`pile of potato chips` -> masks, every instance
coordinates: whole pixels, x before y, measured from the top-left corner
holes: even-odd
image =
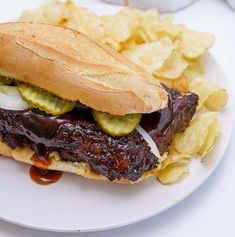
[[[222,109],[227,103],[228,97],[226,90],[219,87],[212,81],[207,80],[204,76],[204,70],[203,55],[214,44],[214,39],[213,34],[197,32],[191,30],[182,25],[173,24],[172,17],[168,17],[161,18],[156,10],[141,11],[136,9],[126,8],[114,15],[104,16],[99,16],[92,12],[84,8],[80,8],[71,1],[61,1],[51,0],[36,10],[24,12],[20,18],[20,21],[28,21],[61,25],[73,28],[91,36],[118,51],[149,72],[158,80],[164,83],[168,86],[183,92],[192,91],[199,95],[199,104],[197,108],[197,112],[189,127],[183,132],[175,135],[173,144],[170,147],[169,152],[164,154],[161,159],[161,169],[157,176],[158,180],[164,184],[172,184],[174,183],[190,172],[187,166],[192,157],[198,156],[202,158],[210,151],[219,133],[219,124],[216,118],[218,111]]]

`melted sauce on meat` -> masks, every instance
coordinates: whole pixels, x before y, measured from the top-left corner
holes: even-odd
[[[40,185],[48,185],[54,183],[56,183],[62,176],[63,172],[59,171],[50,170],[46,170],[38,168],[35,166],[31,166],[30,171],[29,171],[31,179],[36,183]]]
[[[54,134],[61,124],[65,123],[68,121],[84,120],[88,120],[92,119],[90,111],[86,108],[81,105],[77,105],[77,108],[72,112],[59,116],[51,116],[37,110],[29,111],[25,111],[21,118],[21,122],[23,126],[25,134],[29,139],[35,142],[34,147],[33,147],[36,152],[31,158],[33,164],[30,169],[29,173],[32,180],[36,183],[42,185],[48,185],[57,182],[62,176],[63,172],[59,171],[49,170],[48,169],[51,163],[51,161],[48,156],[49,151],[46,146],[50,146],[51,140],[53,138]]]
[[[64,114],[60,116],[52,116],[44,113],[38,110],[24,111],[26,112],[21,113],[20,121],[22,124],[24,130],[24,134],[32,141],[38,144],[39,143],[46,145],[44,146],[50,147],[51,145],[51,141],[55,133],[60,126],[61,125],[69,121],[69,122],[73,121],[80,120],[88,121],[92,119],[93,120],[92,116],[88,107],[84,108],[82,106],[78,107],[77,107],[72,111],[68,113]]]
[[[98,126],[96,126],[89,107],[78,104],[74,110],[61,116],[52,116],[34,109],[30,111],[11,111],[0,109],[0,129],[4,134],[3,139],[7,145],[13,148],[24,144],[24,138],[29,144],[36,154],[31,158],[32,164],[38,168],[32,167],[30,171],[30,175],[35,182],[41,184],[48,184],[56,182],[61,176],[61,172],[48,171],[51,163],[49,152],[55,150],[59,152],[62,160],[66,161],[79,162],[83,160],[92,165],[92,167],[97,173],[102,174],[112,180],[124,177],[134,181],[139,178],[143,171],[154,169],[156,165],[156,160],[146,143],[141,144],[140,135],[136,132],[124,138],[111,138],[101,132]],[[170,96],[168,107],[157,112],[143,115],[140,125],[148,132],[156,144],[161,154],[163,154],[171,143],[174,133],[182,131],[186,128],[195,112],[198,98],[195,94],[183,96],[178,92],[173,90],[167,89]],[[105,161],[112,155],[112,162]],[[127,145],[129,144],[138,144],[136,147]],[[12,136],[6,136],[7,133],[12,134]],[[94,141],[98,143],[94,148]],[[138,148],[139,153],[135,152]]]
[[[51,140],[53,137],[56,131],[59,127],[61,124],[65,123],[65,121],[55,116],[51,116],[41,113],[37,110],[33,110],[35,111],[27,111],[22,114],[20,118],[24,131],[25,135],[32,141],[36,143],[42,143],[46,145],[46,146],[50,146],[51,142]]]
[[[168,105],[167,107],[159,111],[148,114],[143,114],[142,117],[140,125],[151,135],[157,134],[160,135],[165,135],[165,132],[169,129],[167,128],[171,127],[174,121],[173,110],[172,99],[169,93],[169,98]]]

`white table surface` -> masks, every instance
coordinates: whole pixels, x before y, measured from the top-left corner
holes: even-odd
[[[129,237],[151,237],[153,236],[166,237],[172,236],[177,237],[219,236],[230,237],[235,237],[235,224],[234,222],[235,210],[235,131],[234,130],[231,142],[224,159],[212,176],[208,179],[206,183],[185,200],[176,206],[159,215],[142,222],[136,224],[121,228],[104,232],[71,234],[53,233],[33,230],[0,221],[0,236],[8,237],[12,236],[23,237],[39,237],[43,236],[48,237],[58,237],[67,236],[72,237],[76,236],[85,237],[109,237],[107,236],[118,237],[122,236]],[[235,12],[230,9],[223,0],[201,0],[190,7],[175,14],[177,22],[187,23],[188,26],[198,30],[213,32],[216,36],[216,43],[213,49],[211,50],[223,68],[230,82],[232,92],[235,96]],[[21,11],[27,7],[33,7],[43,2],[40,0],[10,0],[4,1],[2,0],[0,10],[0,22],[4,21],[15,16],[19,15]],[[77,0],[82,5],[90,5],[94,6],[100,0]],[[102,5],[97,6],[102,8]]]

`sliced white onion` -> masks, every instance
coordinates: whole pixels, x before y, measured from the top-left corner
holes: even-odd
[[[14,86],[5,86],[1,85],[0,88],[0,108],[10,110],[24,110],[29,109],[32,107],[26,102],[25,102],[19,93],[16,87]]]
[[[136,129],[142,136],[144,139],[148,144],[151,149],[151,151],[155,156],[159,158],[161,157],[160,154],[160,153],[154,141],[148,133],[139,125],[138,125]]]

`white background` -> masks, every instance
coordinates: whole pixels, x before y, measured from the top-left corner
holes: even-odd
[[[44,232],[32,230],[6,223],[0,221],[0,236],[8,237],[9,236],[25,237],[32,236],[37,237],[41,236],[50,237],[74,236],[87,237],[105,237],[109,236],[116,237],[122,236],[129,237],[148,237],[152,236],[165,237],[171,236],[178,237],[218,236],[231,237],[235,237],[235,137],[235,132],[233,132],[232,140],[223,161],[206,183],[185,200],[176,206],[155,217],[133,225],[118,229],[108,231],[92,233],[68,234],[63,234]],[[201,0],[190,7],[175,14],[177,22],[185,23],[190,27],[199,30],[213,32],[216,36],[216,43],[214,47],[211,51],[224,70],[230,82],[232,93],[235,94],[235,12],[230,9],[223,0]],[[23,9],[33,7],[43,2],[40,0],[20,0],[22,1],[7,0],[2,2],[0,9],[0,21],[5,21],[14,16],[18,16]],[[94,4],[99,0],[78,0],[79,5]],[[27,206],[27,202],[21,205]],[[0,198],[0,206],[1,204],[1,196]]]

